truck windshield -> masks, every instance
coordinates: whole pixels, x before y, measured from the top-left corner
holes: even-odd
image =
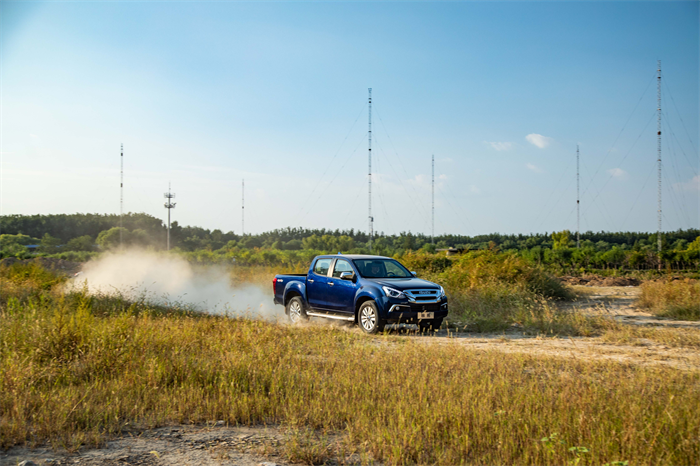
[[[409,278],[413,276],[411,274],[406,268],[396,261],[391,259],[355,259],[354,262],[361,276],[365,278]]]

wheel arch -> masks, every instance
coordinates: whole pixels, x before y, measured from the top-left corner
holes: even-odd
[[[286,307],[289,301],[293,298],[299,296],[303,304],[306,308],[307,304],[305,297],[305,285],[301,283],[291,282],[287,284],[284,294],[283,305]]]
[[[354,321],[357,325],[358,321],[359,311],[361,307],[365,302],[370,301],[376,301],[373,296],[365,295],[358,298],[355,305],[354,317]]]

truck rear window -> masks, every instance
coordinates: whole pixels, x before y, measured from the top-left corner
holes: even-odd
[[[314,267],[313,272],[318,275],[327,276],[330,266],[332,259],[319,259],[316,263]]]

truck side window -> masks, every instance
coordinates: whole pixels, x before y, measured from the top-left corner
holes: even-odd
[[[332,275],[335,278],[340,278],[340,274],[343,272],[353,272],[353,270],[350,264],[345,260],[338,259],[335,264],[334,269]]]
[[[332,259],[319,259],[316,263],[314,267],[313,272],[318,275],[327,276],[328,270],[329,270]]]

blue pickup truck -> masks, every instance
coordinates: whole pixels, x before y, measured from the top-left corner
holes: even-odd
[[[317,317],[356,322],[365,333],[373,334],[382,331],[387,323],[417,323],[422,330],[438,329],[448,313],[448,304],[444,290],[440,285],[417,278],[415,272],[411,272],[396,260],[387,257],[367,255],[338,255],[318,256],[313,260],[307,274],[296,274],[276,275],[273,280],[274,303],[285,306],[285,312],[292,323],[297,323],[312,317]]]

